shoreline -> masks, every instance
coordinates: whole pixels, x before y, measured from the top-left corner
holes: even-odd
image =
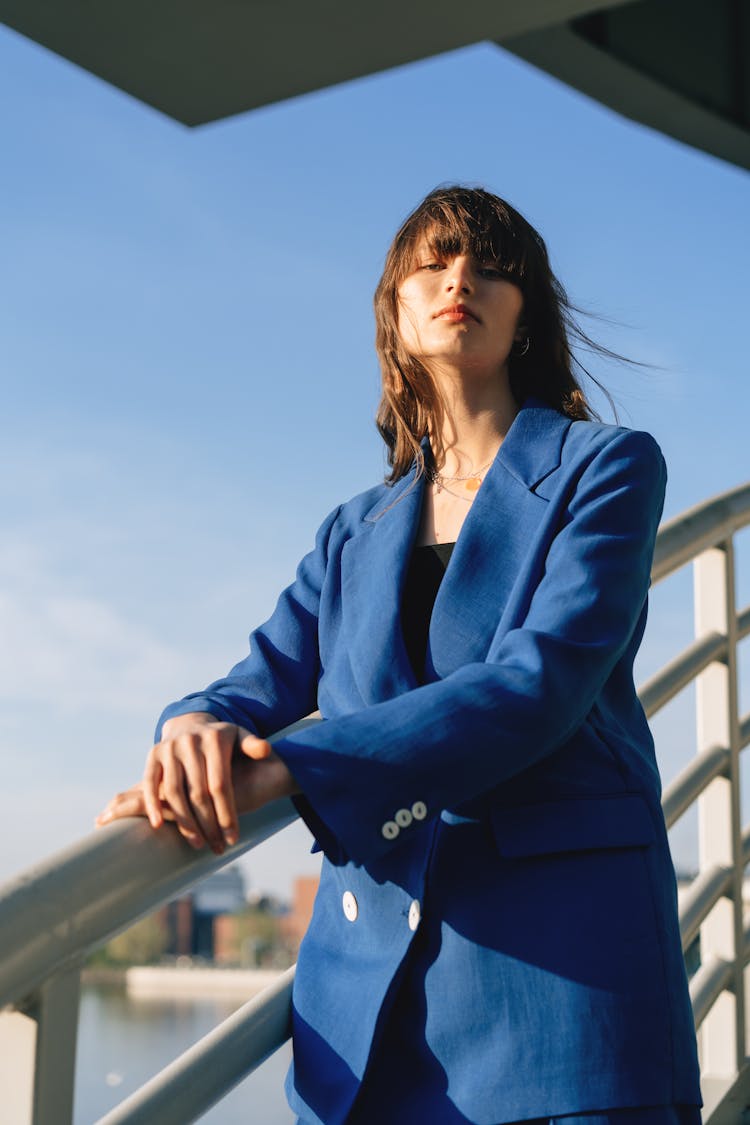
[[[132,997],[214,997],[233,996],[248,1000],[276,981],[284,970],[227,968],[211,966],[157,966],[95,967],[81,970],[81,986],[120,988]]]

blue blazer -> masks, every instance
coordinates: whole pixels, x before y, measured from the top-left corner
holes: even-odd
[[[306,1122],[344,1122],[357,1096],[362,1121],[397,1121],[382,1082],[366,1077],[379,1072],[406,1099],[419,1081],[419,1112],[404,1110],[403,1120],[490,1124],[604,1108],[700,1102],[697,1053],[678,927],[675,880],[660,802],[660,783],[651,736],[634,688],[632,666],[645,627],[650,568],[667,475],[659,448],[648,434],[592,422],[574,422],[533,398],[518,413],[469,511],[435,602],[429,633],[426,683],[417,686],[400,629],[400,596],[420,517],[423,489],[413,471],[393,487],[381,485],[343,504],[329,516],[270,619],[251,635],[249,654],[226,678],[168,708],[162,718],[199,708],[267,736],[318,707],[324,720],[275,744],[305,794],[297,803],[325,854],[311,926],[300,951],[294,995],[294,1065],[287,1084],[292,1106]]]

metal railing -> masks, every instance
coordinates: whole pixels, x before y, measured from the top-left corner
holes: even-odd
[[[690,984],[701,1059],[705,1121],[715,1125],[739,1121],[738,1099],[750,1093],[750,1066],[746,1057],[744,969],[750,957],[750,928],[745,929],[742,898],[743,869],[750,858],[750,827],[742,833],[740,821],[740,750],[750,742],[750,715],[738,715],[737,644],[750,633],[750,605],[738,614],[735,602],[734,534],[750,523],[749,483],[698,506],[665,524],[658,533],[652,577],[655,584],[692,560],[695,574],[695,641],[645,684],[639,693],[649,718],[692,681],[696,681],[698,754],[663,793],[663,809],[669,828],[697,801],[699,821],[699,872],[681,901],[680,924],[684,951],[699,937],[701,963]],[[240,842],[220,857],[190,849],[175,832],[153,833],[146,822],[121,822],[89,836],[74,847],[19,877],[0,891],[0,1010],[0,1067],[12,1067],[15,1102],[4,1100],[9,1125],[69,1125],[72,1117],[75,1046],[81,966],[88,953],[144,915],[290,823],[297,816],[291,802],[283,801],[241,818]],[[205,1112],[288,1038],[292,969],[102,1119],[98,1125],[185,1124]]]

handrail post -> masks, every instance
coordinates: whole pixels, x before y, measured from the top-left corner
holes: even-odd
[[[700,870],[717,865],[732,869],[730,897],[721,898],[701,925],[701,958],[704,963],[715,957],[732,965],[732,986],[721,994],[701,1025],[700,1036],[703,1075],[731,1080],[743,1066],[745,1057],[745,1036],[743,958],[744,949],[742,887],[744,872],[740,815],[739,731],[737,677],[737,621],[736,617],[733,544],[730,536],[725,542],[698,555],[694,563],[695,632],[698,638],[714,630],[727,636],[726,660],[712,662],[696,679],[696,713],[698,754],[717,744],[730,750],[727,775],[715,778],[698,800]]]
[[[0,1086],[3,1091],[3,1123],[9,1125],[71,1125],[73,1118],[76,1046],[80,989],[80,964],[76,962],[50,977],[19,1008],[0,1013]]]
[[[71,1125],[73,1118],[76,1046],[80,992],[80,965],[76,963],[44,982],[27,1012],[37,1021],[33,1106],[33,1125]]]

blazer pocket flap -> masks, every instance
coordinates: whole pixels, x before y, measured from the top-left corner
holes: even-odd
[[[598,797],[577,798],[492,809],[492,818],[494,834],[500,855],[510,857],[521,857],[576,850],[599,849],[650,845],[654,839],[654,828],[646,802],[638,792]]]

